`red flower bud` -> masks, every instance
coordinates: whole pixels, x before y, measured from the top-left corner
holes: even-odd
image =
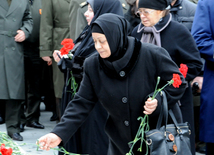
[[[172,80],[174,81],[172,85],[176,88],[180,88],[178,87],[180,86],[182,82],[180,78],[179,74],[173,74],[173,79]]]
[[[187,65],[183,64],[180,64],[180,66],[179,70],[182,74],[184,77],[185,79],[187,74],[188,69]]]

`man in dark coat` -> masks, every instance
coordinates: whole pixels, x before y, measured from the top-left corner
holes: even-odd
[[[28,89],[27,92],[27,99],[26,120],[26,126],[31,127],[42,129],[44,129],[44,126],[39,123],[40,109],[40,103],[41,99],[40,92],[40,86],[42,66],[42,60],[39,55],[39,32],[40,26],[41,6],[41,0],[31,0],[29,1],[30,5],[30,10],[32,14],[33,22],[33,29],[31,34],[28,39],[24,42],[24,46],[25,64],[25,81]]]
[[[7,134],[15,140],[23,141],[23,137],[19,134],[20,116],[21,103],[25,98],[24,73],[24,63],[23,46],[22,42],[28,37],[32,30],[32,19],[29,8],[27,0],[18,0],[20,1],[12,0],[0,0],[0,48],[1,46],[0,55],[0,80],[0,104],[1,106],[5,104],[6,109],[5,112],[5,119],[7,131]]]

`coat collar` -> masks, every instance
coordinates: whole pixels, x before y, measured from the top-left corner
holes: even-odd
[[[102,58],[99,57],[99,61],[101,66],[106,74],[110,77],[119,79],[121,80],[126,78],[132,70],[136,64],[138,60],[139,54],[141,47],[141,42],[133,38],[134,39],[130,38],[128,40],[130,46],[128,46],[126,53],[121,59],[115,61],[113,65],[112,63],[111,66],[109,64],[105,64]]]
[[[9,9],[9,5],[7,1],[8,0],[0,0],[0,8],[1,6],[4,10],[8,11]]]
[[[22,1],[18,0],[20,1],[14,0],[12,0],[11,3],[11,4],[7,13],[6,16],[8,16],[21,5],[22,5]]]

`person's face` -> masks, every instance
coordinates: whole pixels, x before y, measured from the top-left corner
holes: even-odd
[[[98,33],[92,33],[92,37],[94,41],[96,50],[97,50],[100,55],[101,58],[107,58],[111,55],[111,51],[108,43],[106,38],[104,34]]]
[[[94,13],[92,8],[90,4],[88,4],[88,10],[84,13],[84,17],[85,16],[88,23],[89,26],[94,16]]]
[[[139,8],[137,12],[135,13],[139,16],[140,16],[141,21],[144,26],[149,27],[154,26],[162,17],[163,11],[159,10],[150,9],[146,8]]]

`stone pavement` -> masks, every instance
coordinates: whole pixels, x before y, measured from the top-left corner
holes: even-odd
[[[57,155],[58,153],[59,152],[54,150],[46,151],[39,149],[37,152],[37,147],[35,143],[36,143],[37,139],[46,134],[50,132],[56,124],[56,121],[51,122],[50,119],[51,115],[52,117],[52,112],[46,111],[44,111],[45,106],[44,105],[42,102],[40,108],[41,110],[40,123],[44,125],[45,127],[45,129],[38,129],[27,127],[25,126],[25,131],[20,133],[23,137],[24,140],[20,142],[18,141],[13,141],[15,142],[19,145],[21,145],[24,143],[26,143],[27,144],[20,147],[28,154],[26,155]],[[0,125],[0,131],[5,132],[6,132],[6,129],[5,124],[1,124],[3,125]]]
[[[57,155],[58,153],[59,152],[54,150],[46,151],[40,150],[40,148],[37,152],[37,147],[35,144],[37,139],[46,134],[50,132],[56,124],[55,120],[54,122],[51,122],[50,119],[51,115],[52,117],[52,113],[48,111],[44,111],[45,106],[44,105],[42,102],[40,108],[41,110],[40,123],[44,125],[45,127],[45,129],[37,129],[33,128],[25,127],[25,131],[21,133],[24,139],[22,142],[16,141],[15,142],[20,145],[24,143],[26,143],[27,144],[20,147],[28,154],[26,155]],[[5,124],[1,124],[3,125],[0,125],[0,131],[5,132],[6,132],[6,129]],[[196,153],[196,155],[203,155],[205,154]]]

